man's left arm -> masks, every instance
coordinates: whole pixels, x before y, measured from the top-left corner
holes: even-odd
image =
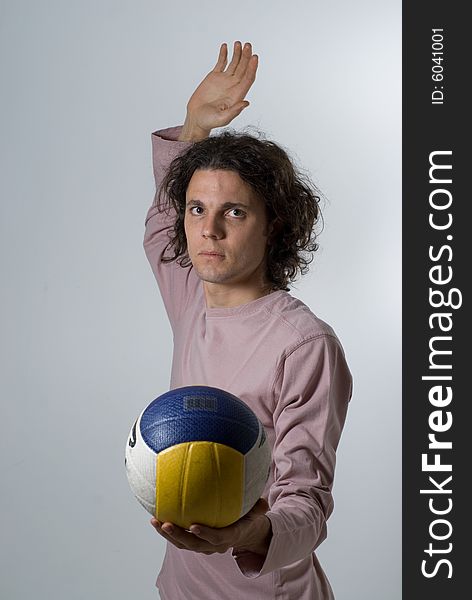
[[[303,341],[287,351],[276,373],[273,390],[277,402],[273,417],[276,437],[273,452],[275,468],[274,481],[269,492],[269,510],[265,515],[271,522],[269,545],[265,554],[233,549],[232,553],[242,573],[249,578],[258,577],[308,556],[326,539],[326,522],[333,509],[332,488],[334,476],[336,451],[342,431],[352,390],[352,378],[341,346],[335,335],[323,334]]]

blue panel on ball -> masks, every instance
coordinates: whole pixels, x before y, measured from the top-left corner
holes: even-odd
[[[175,389],[165,393],[150,403],[143,413],[140,425],[141,434],[146,444],[157,453],[171,446],[181,443],[193,441],[206,441],[224,444],[244,454],[252,448],[259,433],[259,421],[251,409],[237,397],[221,389],[205,386],[188,386]]]

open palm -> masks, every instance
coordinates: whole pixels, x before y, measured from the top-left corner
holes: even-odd
[[[218,60],[215,66],[206,76],[193,93],[187,104],[187,115],[192,124],[202,130],[206,131],[229,124],[249,103],[244,99],[255,79],[258,63],[258,56],[252,54],[252,48],[250,43],[246,43],[243,49],[240,41],[234,43],[233,55],[231,61],[227,67],[227,46],[224,42],[220,48]]]

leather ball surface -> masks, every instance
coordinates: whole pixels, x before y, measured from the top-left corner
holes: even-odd
[[[127,477],[132,491],[143,507],[161,522],[169,521],[187,530],[193,522],[213,527],[224,527],[236,521],[247,513],[261,496],[269,475],[271,460],[271,453],[263,426],[255,414],[243,401],[226,391],[209,386],[188,386],[171,390],[158,397],[145,408],[134,423],[126,444],[125,461]]]

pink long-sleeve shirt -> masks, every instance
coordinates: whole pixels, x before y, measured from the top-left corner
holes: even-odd
[[[174,344],[170,388],[192,385],[207,385],[225,389],[246,402],[264,425],[272,452],[270,475],[262,495],[268,501],[270,509],[266,514],[271,523],[272,537],[266,557],[249,552],[235,556],[232,549],[223,554],[208,555],[178,548],[167,541],[165,558],[156,582],[162,600],[328,600],[335,597],[314,551],[326,537],[326,522],[333,509],[332,489],[336,451],[344,423],[352,389],[352,381],[341,344],[330,326],[315,316],[303,302],[280,290],[240,306],[228,308],[207,308],[202,283],[192,267],[184,268],[173,262],[161,263],[173,217],[157,211],[157,193],[145,220],[144,249],[158,284],[173,332]],[[152,136],[154,177],[158,190],[170,161],[191,144],[177,141],[182,127],[174,127],[154,132]]]

